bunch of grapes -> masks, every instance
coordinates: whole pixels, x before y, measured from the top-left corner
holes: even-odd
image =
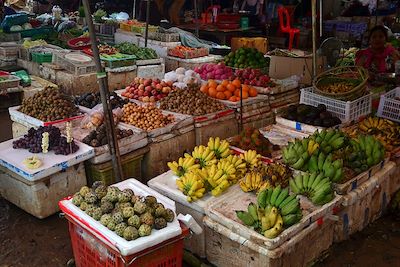
[[[61,136],[61,132],[60,132],[59,128],[52,126],[42,126],[37,129],[31,128],[29,129],[28,133],[21,138],[13,142],[13,149],[28,149],[29,152],[34,153],[42,153],[42,135],[45,131],[49,133],[49,144],[48,151],[54,150],[55,154],[67,155],[71,153],[75,153],[79,148],[74,142],[68,144],[66,138]]]

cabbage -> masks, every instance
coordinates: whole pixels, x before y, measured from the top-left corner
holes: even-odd
[[[24,29],[19,25],[14,25],[10,27],[10,31],[13,32],[21,31]]]

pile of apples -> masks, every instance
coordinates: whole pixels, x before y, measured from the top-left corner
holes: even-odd
[[[268,75],[264,74],[258,69],[255,69],[247,68],[245,69],[237,69],[234,74],[236,78],[237,78],[244,84],[261,87],[267,87],[271,85],[272,83],[270,78]]]
[[[212,79],[219,80],[232,79],[233,72],[231,68],[226,66],[224,63],[220,63],[216,64],[212,63],[208,63],[195,68],[194,71],[199,74],[202,80],[207,80]]]
[[[159,79],[147,79],[136,77],[130,85],[125,88],[125,91],[121,95],[128,98],[138,100],[144,102],[148,102],[153,103],[165,97],[173,90],[173,85],[172,87],[173,82],[169,81],[162,81]]]

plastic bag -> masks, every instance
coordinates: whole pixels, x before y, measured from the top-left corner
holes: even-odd
[[[104,114],[102,104],[99,104],[94,107],[90,113],[85,115],[80,124],[81,128],[86,129],[95,129],[101,125],[104,121]],[[123,114],[123,110],[121,108],[117,108],[113,110],[113,115],[114,125],[117,125],[121,118]]]
[[[13,72],[12,74],[20,78],[21,80],[20,82],[22,86],[27,87],[25,86],[30,86],[31,84],[31,79],[29,74],[24,70],[20,70],[20,71]]]

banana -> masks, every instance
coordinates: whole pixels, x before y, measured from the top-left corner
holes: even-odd
[[[318,170],[322,170],[323,169],[323,165],[325,161],[326,157],[324,153],[323,152],[320,152],[319,156],[318,154]]]
[[[261,218],[261,230],[264,231],[268,230],[273,226],[271,225],[270,224],[270,223],[267,217],[265,216]]]
[[[274,207],[279,207],[282,202],[284,201],[289,194],[289,190],[286,188],[282,190],[281,191],[274,204],[276,206]]]
[[[281,191],[281,188],[279,184],[278,186],[273,189],[273,192],[271,196],[270,203],[272,206],[276,206],[275,205],[276,200],[279,195]]]
[[[283,221],[283,225],[286,227],[292,226],[293,225],[299,221],[302,218],[297,215],[299,214],[287,214],[289,215],[282,216]]]
[[[295,177],[295,183],[300,192],[303,190],[303,176],[301,175],[299,175]]]
[[[307,190],[308,182],[308,181],[310,177],[311,176],[307,173],[306,172],[303,176],[303,190]]]
[[[268,238],[272,239],[277,237],[282,231],[282,227],[277,226],[275,227],[274,227],[264,232],[264,236],[267,238]]]
[[[312,188],[314,190],[317,185],[322,181],[323,178],[324,180],[324,176],[323,173],[319,173],[312,184],[310,188]]]
[[[266,207],[267,191],[269,190],[262,190],[264,191],[260,191],[257,196],[257,200],[258,206],[264,209]]]
[[[308,169],[310,172],[314,172],[318,171],[318,160],[316,155],[312,155],[308,163]]]
[[[266,216],[268,221],[271,226],[275,225],[278,215],[278,211],[276,207],[272,207],[269,213],[264,215]]]
[[[299,170],[297,169],[301,169],[305,163],[304,159],[302,157],[298,159],[295,164],[292,165],[293,168]]]
[[[253,226],[255,224],[255,220],[253,218],[248,212],[242,211],[235,211],[237,216],[245,225],[249,226]]]
[[[281,215],[284,216],[289,214],[294,213],[300,208],[299,203],[297,199],[294,199],[288,203],[283,207],[282,207],[281,211]]]
[[[297,186],[294,180],[295,179],[290,179],[289,181],[289,185],[291,189],[293,192],[293,193],[298,194],[300,193],[300,190]]]
[[[255,221],[259,220],[258,219],[257,206],[253,203],[249,203],[248,208],[248,213],[252,216]]]
[[[315,172],[311,173],[311,174],[306,187],[307,190],[309,190],[313,187],[311,187],[317,176],[317,172]]]
[[[292,195],[288,196],[283,200],[279,206],[279,209],[281,209],[285,206],[291,201],[296,198],[296,195]]]

